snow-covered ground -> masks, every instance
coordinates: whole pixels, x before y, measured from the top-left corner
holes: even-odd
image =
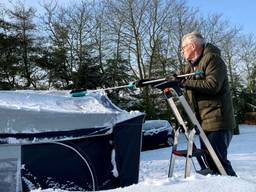
[[[197,174],[193,171],[190,177],[185,179],[183,178],[184,170],[184,159],[177,159],[174,177],[169,179],[167,176],[171,147],[142,152],[141,154],[140,175],[140,180],[138,184],[123,188],[121,188],[105,191],[106,192],[145,192],[143,191],[152,192],[204,192],[229,192],[233,191],[238,192],[256,192],[256,126],[240,125],[241,134],[233,137],[229,150],[229,159],[232,163],[234,169],[239,177],[219,176],[204,176]],[[58,190],[49,189],[45,190],[33,190],[33,192],[65,192],[62,190]]]

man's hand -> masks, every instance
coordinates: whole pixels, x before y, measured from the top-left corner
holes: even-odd
[[[172,74],[166,77],[166,80],[171,81],[177,81],[179,86],[179,87],[183,88],[184,87],[183,84],[186,80],[185,77],[178,77],[180,76],[175,73]]]

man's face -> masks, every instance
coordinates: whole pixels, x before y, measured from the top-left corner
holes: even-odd
[[[186,60],[191,60],[193,59],[194,51],[194,45],[191,43],[182,43],[181,49],[183,56]]]

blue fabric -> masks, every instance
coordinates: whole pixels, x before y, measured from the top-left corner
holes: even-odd
[[[229,130],[219,130],[221,131],[207,132],[206,134],[208,139],[216,153],[224,168],[229,176],[237,176],[231,165],[230,161],[227,158],[227,150],[232,138],[232,132]],[[208,154],[206,154],[205,159],[209,167],[213,172],[215,174],[220,174],[217,168],[210,155]],[[201,140],[201,147],[203,150],[207,150],[203,142]]]

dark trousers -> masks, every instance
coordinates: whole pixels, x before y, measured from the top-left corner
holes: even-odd
[[[231,165],[230,161],[227,158],[227,150],[232,138],[232,132],[228,130],[219,130],[221,131],[207,132],[206,135],[207,137],[212,146],[215,151],[216,155],[217,155],[223,166],[229,176],[237,176]],[[220,173],[208,152],[205,156],[206,163],[213,172],[213,174],[220,174]],[[201,149],[206,150],[207,150],[203,142],[201,140]]]

